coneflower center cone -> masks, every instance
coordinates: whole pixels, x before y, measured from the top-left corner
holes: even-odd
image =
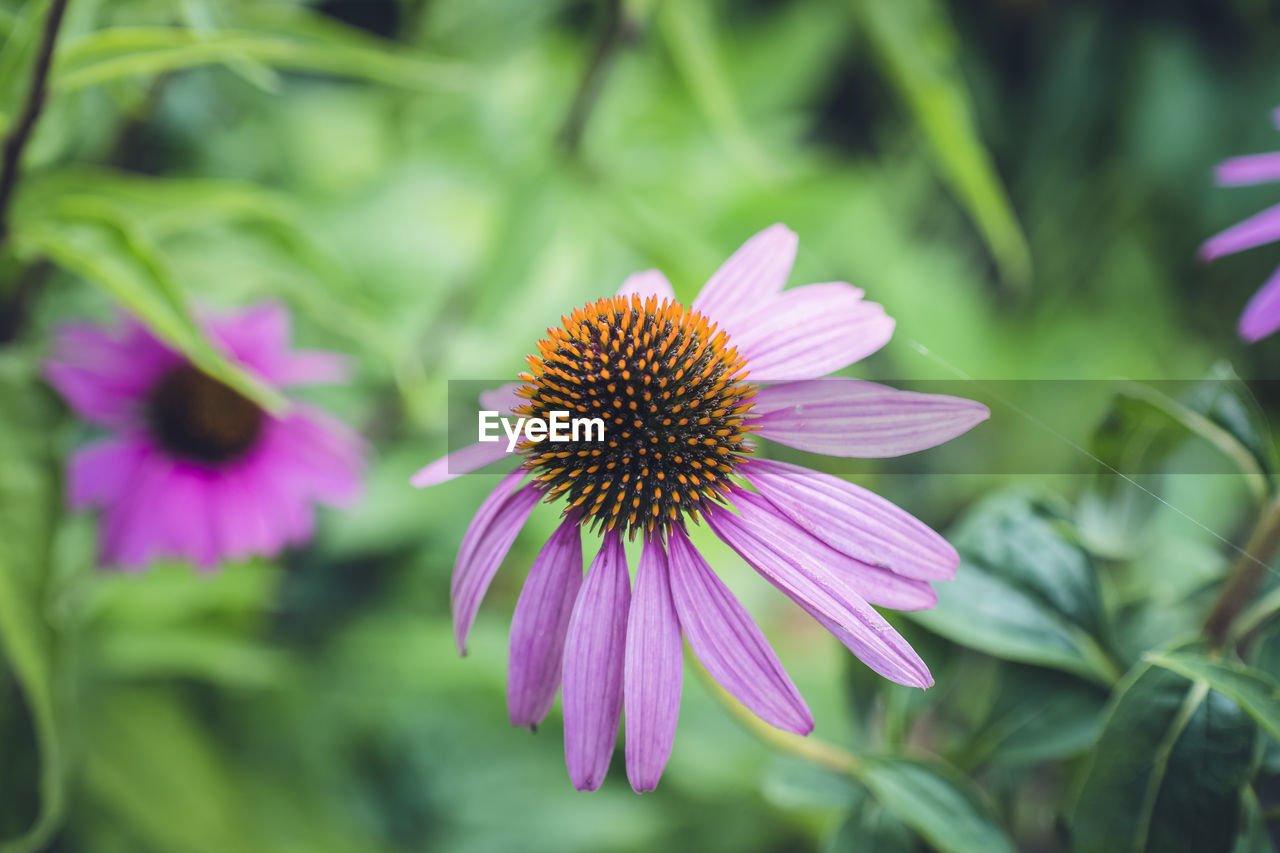
[[[175,456],[213,465],[225,464],[241,457],[254,445],[262,429],[264,414],[261,408],[235,390],[188,363],[170,371],[154,387],[146,402],[147,421],[157,442]]]
[[[523,442],[519,449],[548,501],[563,497],[588,525],[635,535],[639,531],[663,535],[686,515],[695,518],[706,501],[723,502],[735,467],[750,450],[745,441],[755,388],[746,382],[747,364],[731,345],[727,335],[701,315],[675,302],[629,295],[602,299],[575,311],[538,343],[538,353],[527,358],[531,370],[519,376],[526,384],[516,392],[528,401],[514,411],[517,415],[550,419],[550,412],[567,410],[572,418],[599,418],[606,424],[603,441]]]

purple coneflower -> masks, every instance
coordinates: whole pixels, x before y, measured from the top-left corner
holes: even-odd
[[[1200,249],[1201,258],[1207,261],[1280,240],[1280,205],[1276,205],[1233,226],[1206,241]],[[1238,332],[1243,339],[1251,343],[1280,330],[1280,270],[1277,270],[1249,301],[1238,323]],[[1233,158],[1220,163],[1214,172],[1219,186],[1246,186],[1280,181],[1280,151]],[[1280,108],[1273,112],[1273,120],[1280,127]]]
[[[277,554],[284,546],[307,541],[313,532],[315,502],[342,506],[355,498],[360,487],[362,445],[356,434],[321,412],[296,403],[276,417],[233,389],[204,373],[130,317],[115,332],[90,325],[67,325],[57,331],[54,356],[45,365],[45,375],[81,418],[108,429],[113,435],[75,453],[68,471],[68,501],[73,508],[99,507],[103,513],[100,550],[102,564],[136,570],[161,557],[185,558],[207,570],[222,561]],[[267,304],[205,322],[207,332],[224,353],[270,385],[282,387],[335,381],[345,374],[345,361],[335,353],[289,350],[290,318],[282,306]]]
[[[461,651],[485,591],[536,502],[564,499],[564,520],[533,562],[511,624],[508,705],[513,724],[532,728],[547,714],[561,686],[567,768],[576,789],[599,787],[610,763],[621,712],[626,708],[626,770],[635,791],[653,790],[668,759],[676,727],[682,680],[682,635],[713,678],[761,719],[783,730],[806,735],[814,727],[811,713],[756,623],[691,543],[686,524],[701,519],[759,573],[795,601],[873,670],[898,683],[921,687],[933,684],[928,669],[912,648],[873,608],[926,609],[937,601],[929,582],[953,577],[958,555],[939,535],[895,505],[847,481],[799,466],[749,457],[748,432],[803,450],[846,457],[888,457],[928,448],[955,437],[989,416],[985,406],[960,398],[904,392],[854,378],[819,378],[878,350],[890,339],[894,324],[879,305],[863,301],[861,291],[845,283],[815,284],[783,292],[798,247],[795,233],[777,224],[752,238],[714,274],[688,308],[676,302],[669,282],[657,271],[638,273],[624,283],[619,294],[576,310],[541,342],[521,385],[490,393],[484,407],[542,418],[559,409],[607,421],[605,442],[520,444],[523,465],[500,482],[477,511],[461,543],[452,584],[455,635]],[[505,444],[479,443],[435,461],[412,478],[417,487],[437,484],[501,458]],[[602,544],[583,578],[581,530],[601,530]],[[622,539],[639,535],[644,542],[632,590]]]

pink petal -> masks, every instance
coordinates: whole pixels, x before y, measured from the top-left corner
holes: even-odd
[[[493,442],[481,442],[466,446],[434,461],[416,472],[409,481],[411,485],[418,488],[434,486],[479,469],[510,455],[507,451],[507,443],[504,439]]]
[[[1216,183],[1221,186],[1235,186],[1252,185],[1280,181],[1280,152],[1265,153],[1232,158],[1220,163],[1215,170]]]
[[[104,564],[117,566],[126,570],[142,570],[161,549],[163,530],[155,524],[155,517],[167,500],[167,485],[172,469],[170,461],[159,453],[151,452],[142,460],[130,482],[127,491],[108,507],[104,517],[101,545],[101,559]]]
[[[871,382],[837,377],[780,384],[763,388],[757,394],[753,412],[760,416],[754,421],[763,437],[794,448],[833,456],[867,458],[893,457],[933,447],[958,436],[989,417],[989,410],[980,403],[952,396],[901,391]]]
[[[281,386],[297,386],[331,384],[337,384],[349,379],[351,372],[351,359],[343,354],[321,350],[296,350],[283,355],[273,362],[269,368],[261,373],[268,381]]]
[[[664,301],[672,302],[676,301],[674,290],[665,275],[659,271],[653,269],[631,274],[619,288],[617,295],[622,296],[638,295],[643,301],[652,295],[660,303]]]
[[[288,309],[278,302],[267,302],[254,305],[238,312],[222,315],[205,314],[202,318],[202,323],[212,337],[221,344],[227,355],[253,369],[264,377],[288,354],[291,334],[291,319]]]
[[[117,335],[91,325],[73,324],[62,327],[55,332],[53,353],[44,366],[43,374],[81,418],[108,426],[120,426],[136,422],[145,397],[161,375],[181,362],[180,358],[162,345],[135,321],[125,320]]]
[[[960,558],[954,548],[932,529],[889,501],[857,485],[830,475],[792,464],[755,458],[738,470],[755,488],[797,525],[836,550],[869,564],[890,569],[906,577],[922,580],[945,580],[953,577]]]
[[[84,509],[92,505],[111,504],[126,492],[138,468],[151,452],[148,441],[139,434],[109,439],[88,446],[74,453],[68,465],[67,500],[72,509]]]
[[[1263,211],[1212,237],[1202,245],[1199,253],[1201,258],[1207,261],[1280,240],[1280,204]]]
[[[747,360],[752,381],[776,381],[818,378],[843,368],[878,350],[888,342],[894,330],[894,322],[878,304],[862,301],[862,291],[844,283],[812,284],[788,291],[734,322],[731,342]]]
[[[560,684],[564,645],[570,616],[583,581],[580,518],[571,515],[556,530],[535,559],[518,599],[510,629],[508,681],[508,708],[513,725],[534,729],[548,713]]]
[[[783,224],[775,224],[752,236],[714,273],[695,298],[691,308],[724,327],[736,318],[755,309],[759,305],[774,298],[784,287],[795,260],[798,243],[798,236]]]
[[[478,509],[462,540],[451,584],[451,600],[456,641],[461,654],[466,655],[466,638],[484,595],[496,572],[541,494],[530,485],[516,490],[525,472],[517,470],[503,478]]]
[[[323,412],[295,403],[286,419],[271,421],[260,454],[272,470],[271,476],[289,484],[290,489],[313,500],[333,506],[346,506],[355,502],[361,494],[366,447],[362,439],[346,425]]]
[[[564,657],[562,696],[566,764],[574,787],[581,791],[597,789],[603,781],[611,761],[623,704],[623,676],[630,594],[628,569],[622,541],[616,533],[608,532],[589,570],[574,607],[568,627]]]
[[[844,572],[830,569],[830,558],[835,552],[797,528],[759,496],[736,488],[730,497],[740,515],[722,509],[706,515],[711,528],[749,564],[813,616],[871,669],[891,680],[909,686],[927,687],[933,683],[927,667],[907,642],[860,595]]]
[[[1258,291],[1250,299],[1239,321],[1238,332],[1244,340],[1251,343],[1269,335],[1280,329],[1280,269],[1278,269]]]
[[[637,793],[653,790],[657,785],[671,752],[678,720],[682,686],[682,653],[681,630],[672,598],[667,555],[660,540],[648,539],[644,544],[636,578],[636,586],[628,614],[624,674],[624,690],[626,717],[626,764],[629,781]]]
[[[524,398],[519,397],[516,392],[519,388],[523,387],[525,383],[506,383],[498,387],[481,392],[479,399],[482,409],[496,411],[504,415],[510,415],[515,408],[527,402]]]
[[[673,528],[670,539],[670,579],[675,605],[683,631],[700,662],[720,685],[765,722],[784,730],[804,735],[813,730],[812,714],[763,634],[750,615],[710,568],[680,528]]]

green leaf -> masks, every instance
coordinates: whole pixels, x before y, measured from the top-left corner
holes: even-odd
[[[1107,684],[1114,682],[1120,673],[1094,635],[1101,620],[1101,606],[1092,560],[1071,536],[1067,523],[1045,505],[1017,492],[987,498],[962,521],[951,538],[963,557],[954,581],[939,585],[937,608],[904,614],[928,629],[957,643],[1004,659],[1058,668]]]
[[[1045,502],[1019,492],[1010,492],[989,497],[968,513],[952,532],[950,540],[965,556],[983,565],[995,575],[1034,597],[1086,631],[1097,632],[1101,619],[1100,594],[1092,559],[1079,542],[1065,516]]]
[[[1115,677],[1115,666],[1091,637],[1040,601],[992,574],[979,564],[962,560],[955,580],[938,586],[938,602],[935,609],[903,614],[931,631],[961,645],[1007,660],[1053,667],[1104,683],[1111,683]]]
[[[1237,828],[1242,794],[1253,768],[1257,728],[1237,704],[1202,681],[1191,681],[1170,670],[1141,663],[1118,690],[1086,775],[1074,813],[1074,848],[1082,853],[1126,851],[1201,851],[1230,849]]]
[[[1098,455],[1122,471],[1133,471],[1136,462],[1144,472],[1152,470],[1179,445],[1188,434],[1201,438],[1225,457],[1244,475],[1255,497],[1261,499],[1267,493],[1269,476],[1274,467],[1267,430],[1255,403],[1238,379],[1220,374],[1223,368],[1217,368],[1215,375],[1198,384],[1183,400],[1175,399],[1153,386],[1135,382],[1122,382],[1103,434],[1095,439]],[[1136,452],[1133,445],[1142,445]]]
[[[39,812],[36,821],[22,837],[0,842],[2,853],[39,850],[58,826],[64,811],[67,755],[63,729],[57,636],[47,617],[53,537],[61,501],[56,461],[49,441],[52,418],[50,401],[42,392],[27,369],[9,357],[0,357],[0,400],[4,401],[4,417],[0,418],[0,645],[29,709],[40,757]]]
[[[905,759],[880,758],[868,760],[858,777],[870,790],[884,809],[916,832],[935,849],[947,853],[997,853],[1014,850],[1009,839],[983,803],[969,781],[944,766]]]
[[[849,816],[825,846],[826,853],[915,853],[918,849],[918,836],[904,823],[895,817],[874,800],[864,794]]]
[[[1006,282],[1020,286],[1029,283],[1032,261],[1026,240],[989,153],[980,139],[969,95],[960,72],[957,47],[958,39],[939,0],[899,0],[889,3],[872,0],[854,0],[880,63],[907,104],[930,145],[938,169],[967,207],[998,263]]]
[[[1147,657],[1151,663],[1178,673],[1188,678],[1206,682],[1215,690],[1227,695],[1246,712],[1273,738],[1280,742],[1280,683],[1264,671],[1232,660],[1214,660],[1189,650],[1156,655]]]
[[[284,411],[288,403],[280,393],[229,360],[209,342],[190,310],[184,294],[169,272],[156,247],[108,202],[91,197],[63,197],[59,206],[59,216],[33,222],[23,221],[16,236],[26,253],[48,257],[53,262],[97,285],[162,339],[183,353],[196,367],[274,412]]]
[[[51,83],[54,93],[67,93],[129,77],[157,75],[204,65],[250,61],[275,69],[320,72],[367,80],[381,84],[426,91],[459,91],[467,86],[471,76],[460,66],[406,53],[393,44],[360,38],[341,28],[303,28],[294,33],[244,30],[195,31],[173,27],[117,27],[88,33],[66,43],[56,57]]]
[[[1006,666],[995,708],[983,728],[969,738],[965,753],[966,765],[982,763],[1005,766],[1022,765],[1063,758],[1083,752],[1094,743],[1101,727],[1106,695],[1095,687],[1046,670]]]

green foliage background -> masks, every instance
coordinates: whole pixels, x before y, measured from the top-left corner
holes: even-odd
[[[1271,249],[1200,266],[1194,252],[1203,237],[1275,201],[1274,189],[1215,190],[1210,167],[1227,155],[1280,148],[1268,113],[1279,100],[1280,17],[1262,0],[1135,2],[1020,0],[877,0],[550,2],[543,0],[71,0],[45,114],[27,154],[0,275],[0,633],[0,850],[116,851],[861,850],[1269,850],[1280,803],[1280,635],[1270,620],[1280,600],[1271,574],[1222,654],[1208,654],[1199,629],[1255,518],[1274,493],[1268,421],[1280,399],[1269,379],[1280,338],[1245,348],[1233,334],[1238,310],[1278,262]],[[618,761],[600,793],[573,793],[564,771],[557,711],[533,737],[505,719],[506,625],[525,570],[555,517],[536,512],[481,610],[467,660],[453,652],[446,595],[458,539],[493,479],[478,475],[416,493],[406,478],[445,449],[447,380],[511,376],[543,329],[638,268],[661,267],[686,299],[745,237],[777,220],[801,234],[796,281],[853,281],[898,319],[896,340],[854,372],[893,379],[1020,380],[1047,432],[1007,407],[965,442],[962,467],[946,448],[921,455],[908,475],[868,470],[860,480],[949,534],[965,559],[936,610],[895,619],[928,661],[939,683],[924,693],[881,682],[713,540],[698,543],[769,634],[818,718],[816,736],[853,751],[852,767],[807,762],[753,736],[691,675],[673,757],[657,793],[634,796]],[[356,356],[357,381],[313,394],[370,439],[368,496],[354,512],[326,515],[316,542],[278,562],[229,566],[213,577],[168,564],[139,577],[94,571],[94,521],[61,510],[62,462],[89,434],[36,377],[54,325],[125,306],[209,371],[271,405],[271,394],[221,360],[191,320],[191,305],[230,307],[269,297],[293,308],[298,340]],[[47,0],[0,0],[0,127],[17,115]],[[1054,379],[1210,380],[1180,401],[1141,388],[1086,406]],[[1101,473],[1065,436],[1086,436],[1085,444],[1110,463],[1142,457],[1149,493]],[[1223,449],[1241,474],[1179,474]]]

